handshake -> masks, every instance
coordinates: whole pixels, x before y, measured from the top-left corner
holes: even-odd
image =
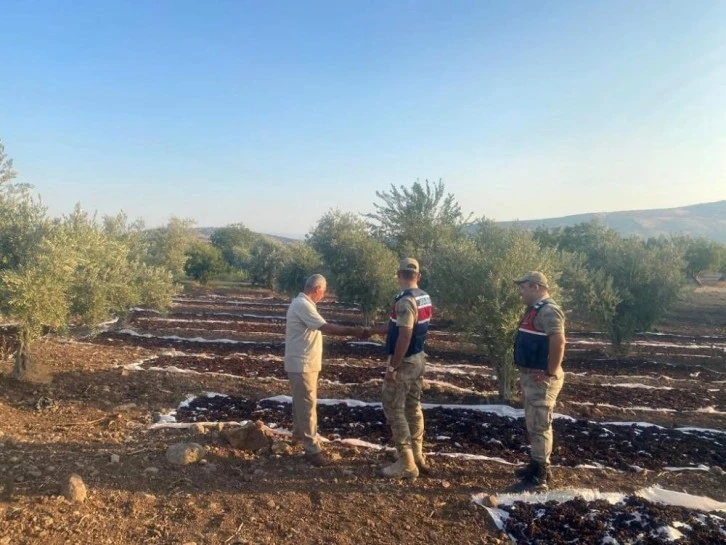
[[[372,333],[370,329],[366,327],[355,327],[354,330],[353,336],[361,340],[367,340],[371,338]]]

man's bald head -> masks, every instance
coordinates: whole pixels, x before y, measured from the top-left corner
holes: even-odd
[[[304,292],[310,299],[317,303],[325,297],[327,286],[327,282],[324,276],[320,274],[314,274],[308,278],[305,285]]]

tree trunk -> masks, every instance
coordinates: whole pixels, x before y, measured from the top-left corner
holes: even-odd
[[[497,373],[499,393],[501,400],[508,403],[513,400],[516,378],[516,371],[512,355],[510,354],[506,354],[498,357],[499,364],[497,367]]]
[[[613,356],[620,357],[624,357],[628,355],[630,351],[630,341],[625,339],[622,333],[619,328],[614,328],[611,332],[610,338],[611,342],[610,352]]]
[[[16,377],[22,379],[26,377],[31,368],[32,364],[30,350],[30,336],[25,332],[19,332],[18,337],[18,346],[15,357],[15,366],[14,373]]]

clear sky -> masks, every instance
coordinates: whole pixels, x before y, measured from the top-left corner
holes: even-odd
[[[55,215],[69,210],[79,200],[85,208],[109,214],[121,209],[156,226],[172,215],[195,218],[204,227],[240,221],[259,231],[302,235],[330,207],[369,212],[377,190],[422,179],[442,179],[467,211],[501,220],[548,217],[585,212],[673,206],[726,199],[726,0],[532,1],[261,1],[4,1],[0,2],[0,135],[23,180],[34,185]]]

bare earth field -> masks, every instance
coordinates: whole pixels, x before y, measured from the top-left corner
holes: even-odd
[[[691,292],[655,331],[639,336],[628,358],[611,357],[602,334],[571,331],[565,367],[568,373],[555,418],[554,482],[549,497],[507,496],[515,466],[527,460],[527,442],[520,406],[501,406],[496,401],[496,371],[486,357],[442,325],[431,334],[425,396],[426,448],[436,474],[409,484],[378,479],[376,470],[390,461],[388,428],[379,405],[384,355],[381,345],[328,339],[320,389],[320,431],[336,464],[333,468],[315,469],[305,463],[300,448],[288,441],[291,415],[283,365],[286,300],[251,291],[189,289],[166,316],[137,308],[128,322],[90,339],[44,339],[33,350],[42,372],[34,384],[14,381],[11,361],[0,362],[0,544],[362,544],[617,543],[717,543],[726,541],[726,459],[726,290],[702,288]],[[257,419],[276,430],[275,448],[254,455],[231,448],[220,432]],[[167,446],[189,440],[203,445],[208,452],[201,463],[180,467],[167,462]],[[358,310],[325,302],[320,311],[330,321],[353,324],[362,321]],[[81,476],[89,491],[85,503],[70,503],[60,489],[73,473]],[[12,347],[12,330],[0,330],[5,347]],[[485,498],[498,494],[496,508]]]

